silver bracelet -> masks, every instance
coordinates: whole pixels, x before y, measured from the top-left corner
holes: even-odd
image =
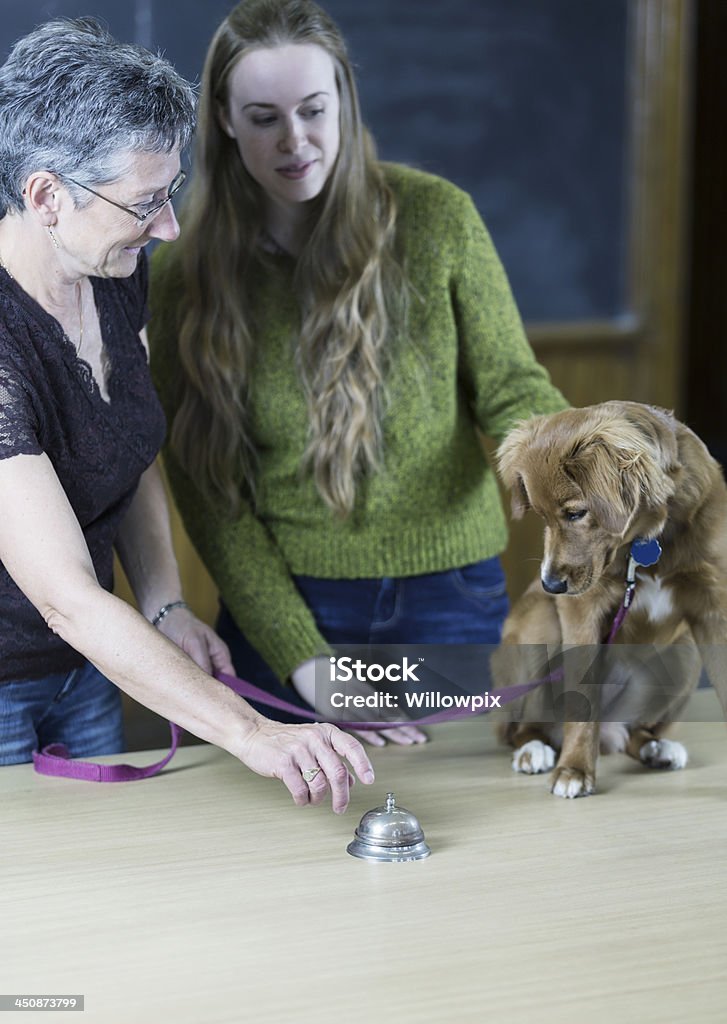
[[[151,625],[156,626],[174,609],[179,607],[188,608],[188,604],[183,600],[179,600],[168,603],[162,606],[156,614],[151,620]]]

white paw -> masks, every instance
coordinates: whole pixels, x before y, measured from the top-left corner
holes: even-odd
[[[529,774],[537,774],[550,771],[555,764],[556,754],[553,748],[539,740],[531,740],[516,750],[512,759],[512,771]]]
[[[576,769],[560,768],[555,771],[551,792],[555,795],[563,798],[570,799],[591,795],[595,790],[595,782],[594,778]]]
[[[681,743],[667,739],[651,740],[644,744],[639,751],[639,756],[642,763],[650,768],[678,770],[684,768],[688,760],[688,754],[685,748]]]

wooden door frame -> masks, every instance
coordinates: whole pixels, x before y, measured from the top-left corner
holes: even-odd
[[[527,334],[541,358],[558,349],[580,350],[585,357],[593,347],[608,346],[617,357],[619,351],[641,349],[644,400],[681,408],[685,400],[682,387],[685,287],[685,255],[688,226],[687,209],[688,160],[691,130],[692,60],[695,9],[694,0],[630,0],[626,95],[629,106],[628,175],[628,251],[623,255],[627,263],[627,311],[619,318],[526,324]]]

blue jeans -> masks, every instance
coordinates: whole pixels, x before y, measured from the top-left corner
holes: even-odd
[[[322,634],[330,644],[380,645],[393,644],[496,644],[500,641],[503,623],[509,609],[504,574],[498,557],[446,571],[403,578],[360,579],[326,579],[298,575],[294,579]],[[228,610],[222,605],[216,627],[219,634],[227,643],[238,675],[277,697],[308,710],[310,706],[300,698],[292,687],[281,685],[275,674],[237,627]],[[252,703],[262,714],[279,721],[294,722],[292,715]]]
[[[83,666],[68,673],[54,674],[38,680],[22,680],[0,683],[0,766],[32,761],[32,751],[53,743],[63,743],[74,757],[88,757],[121,752],[125,749],[123,730],[123,716],[120,690],[87,661]]]

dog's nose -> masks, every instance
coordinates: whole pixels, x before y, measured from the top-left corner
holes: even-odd
[[[566,579],[559,579],[549,575],[541,576],[541,582],[545,591],[551,594],[561,594],[566,592],[568,584]]]

